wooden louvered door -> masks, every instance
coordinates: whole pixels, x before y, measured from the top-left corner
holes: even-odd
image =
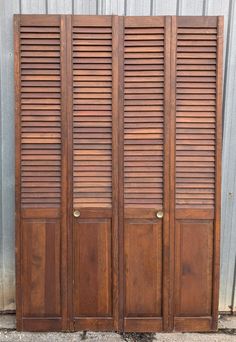
[[[156,331],[208,331],[217,329],[217,317],[219,274],[220,179],[221,133],[222,17],[129,17],[107,16],[25,16],[15,16],[16,171],[16,241],[17,273],[17,330],[51,331],[55,330]]]
[[[85,17],[72,17],[72,38],[73,88],[72,143],[73,157],[72,155],[73,172],[72,176],[73,208],[74,212],[72,238],[73,263],[72,276],[73,281],[72,302],[72,314],[75,329],[118,330],[117,290],[118,264],[117,246],[118,242],[118,195],[118,154],[117,127],[118,111],[117,102],[118,96],[117,69],[118,37],[117,33],[118,25],[118,17]]]
[[[168,106],[167,95],[169,94],[170,18],[158,17],[126,17],[124,21],[124,81],[124,103],[122,128],[124,133],[122,138],[123,146],[123,184],[122,205],[124,209],[123,245],[123,271],[124,297],[124,331],[159,331],[163,329],[163,316],[166,310],[168,285],[166,281],[167,262],[165,250],[168,246],[168,231],[169,205],[165,197],[168,193],[168,147]],[[163,114],[166,109],[166,118]]]
[[[176,50],[173,54],[173,73],[176,73],[176,108],[173,112],[173,117],[175,128],[175,133],[173,132],[173,144],[175,148],[175,166],[172,158],[172,168],[175,185],[175,203],[171,209],[175,214],[175,219],[172,215],[171,228],[175,235],[174,275],[174,329],[182,331],[204,331],[216,329],[218,300],[219,256],[220,193],[221,105],[222,39],[222,18],[212,17],[178,17],[172,19],[173,25],[173,41],[177,43]]]
[[[65,106],[63,92],[65,81],[62,67],[65,56],[64,17],[56,16],[15,16],[15,31],[16,117],[16,243],[17,265],[17,330],[57,330],[66,329],[67,323],[65,315],[66,307],[66,216],[67,178],[65,151]]]

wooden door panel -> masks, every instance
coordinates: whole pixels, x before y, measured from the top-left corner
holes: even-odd
[[[72,129],[72,148],[73,180],[72,184],[73,202],[73,210],[79,210],[81,216],[73,221],[73,240],[72,244],[73,256],[73,262],[72,277],[73,281],[72,302],[72,315],[75,330],[87,329],[100,330],[118,329],[117,270],[118,216],[117,207],[118,178],[117,167],[117,119],[118,108],[116,104],[119,95],[117,73],[118,75],[117,58],[118,41],[114,34],[118,25],[118,17],[104,16],[90,16],[86,17],[72,17],[72,25],[73,97],[73,112],[71,120]]]
[[[22,264],[22,285],[23,289],[22,304],[23,307],[22,312],[24,317],[60,317],[61,313],[61,308],[60,263],[60,224],[59,220],[49,219],[24,219],[22,225],[22,241],[24,248],[23,247]]]
[[[174,286],[174,326],[176,330],[188,331],[215,330],[217,326],[217,316],[219,277],[219,247],[220,197],[221,105],[222,21],[218,17],[198,18],[179,17],[173,20],[173,40],[177,40],[175,60],[176,69],[175,122],[175,162],[173,161],[175,177],[175,245],[174,263],[175,267]]]
[[[176,226],[175,255],[175,292],[176,296],[175,309],[176,316],[194,317],[200,316],[211,316],[212,312],[212,288],[213,254],[213,222],[209,220],[198,220],[185,220],[177,221]]]
[[[222,47],[223,21],[221,17],[148,17],[28,15],[15,17],[16,171],[16,241],[17,275],[17,330],[111,330],[148,332],[177,330],[182,331],[208,331],[217,329],[219,276],[220,196],[221,172],[221,117]]]
[[[75,219],[74,228],[73,248],[74,252],[74,278],[73,282],[74,286],[74,294],[73,309],[74,317],[99,317],[112,316],[112,292],[111,263],[112,256],[111,251],[111,219],[83,219],[79,220]]]
[[[150,316],[157,317],[162,317],[162,226],[160,222],[149,220],[125,220],[124,237],[125,244],[124,248],[125,258],[125,291],[126,295],[125,302],[125,317],[146,317]]]
[[[123,233],[124,249],[123,253],[124,271],[124,331],[158,331],[163,329],[163,299],[168,291],[168,284],[164,285],[167,273],[167,264],[163,267],[164,257],[163,240],[168,246],[168,227],[162,223],[168,219],[168,203],[164,201],[164,190],[168,191],[168,157],[163,158],[168,148],[168,140],[164,130],[168,128],[168,120],[165,121],[164,112],[164,105],[168,116],[168,105],[166,101],[166,95],[168,91],[169,69],[165,67],[169,47],[168,40],[169,21],[162,17],[149,18],[128,17],[124,19],[124,111],[122,125],[123,135],[120,139],[123,143],[123,196],[120,203],[124,214],[124,229]],[[164,220],[156,218],[157,211],[164,211]],[[166,291],[164,296],[163,285]]]
[[[65,107],[64,86],[65,79],[63,70],[65,58],[64,40],[65,28],[65,18],[61,16],[24,16],[15,16],[15,69],[16,79],[15,83],[16,105],[16,242],[17,264],[17,298],[16,302],[17,310],[17,330],[57,330],[66,329],[67,325],[66,310],[66,284],[67,280],[65,276],[66,258],[66,205],[67,181],[66,175],[65,128],[64,111]]]

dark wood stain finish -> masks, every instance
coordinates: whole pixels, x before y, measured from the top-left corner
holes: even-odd
[[[67,295],[66,283],[67,283],[65,256],[67,253],[65,248],[67,231],[66,220],[67,209],[65,203],[67,185],[65,176],[67,163],[65,150],[66,138],[66,128],[64,124],[65,116],[64,106],[65,102],[63,63],[65,47],[65,41],[63,37],[64,25],[64,16],[36,16],[15,16],[15,33],[16,110],[16,219],[17,287],[17,330],[59,330],[66,329],[67,323],[66,319]]]
[[[219,116],[221,105],[221,80],[220,69],[222,72],[222,19],[217,17],[177,17],[175,22],[176,40],[175,64],[176,74],[176,87],[174,91],[176,115],[175,120],[175,163],[174,167],[175,181],[175,237],[174,242],[175,248],[174,261],[175,269],[173,293],[174,297],[173,305],[174,329],[182,331],[194,331],[215,330],[217,326],[217,317],[219,277],[219,234],[220,206],[219,202],[220,194],[220,165],[219,160],[221,153],[221,120]]]
[[[164,202],[164,138],[167,127],[164,123],[164,112],[165,90],[164,86],[165,74],[165,59],[167,55],[165,40],[166,34],[165,17],[125,17],[124,22],[124,94],[123,153],[124,167],[123,171],[124,181],[124,264],[124,331],[142,331],[145,325],[147,331],[163,329],[163,290],[165,286],[163,282],[163,246],[163,224],[162,219],[157,219],[155,214],[159,211],[165,211]],[[168,210],[166,218],[168,219]]]
[[[102,330],[118,330],[118,298],[118,207],[118,136],[116,128],[118,124],[118,79],[119,75],[118,66],[118,37],[116,33],[118,26],[118,17],[93,16],[72,18],[72,51],[73,73],[73,208],[80,211],[80,218],[74,218],[73,239],[73,315],[75,323],[75,329],[81,329],[81,325],[86,324],[88,328]]]
[[[15,40],[16,156],[16,273],[17,329],[34,331],[87,330],[154,332],[159,331],[209,331],[217,329],[218,296],[219,289],[221,149],[222,53],[223,17],[144,17],[44,15],[16,15],[14,19]],[[161,210],[164,214],[163,219],[156,216]],[[72,216],[75,210],[79,211],[79,217]]]

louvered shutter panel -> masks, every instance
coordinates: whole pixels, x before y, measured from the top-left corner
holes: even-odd
[[[124,267],[125,305],[124,331],[131,331],[135,330],[142,331],[163,330],[163,312],[162,307],[163,303],[162,288],[163,275],[162,264],[162,249],[163,229],[162,220],[156,217],[157,212],[164,210],[163,196],[164,192],[164,141],[165,59],[168,58],[165,38],[167,27],[164,17],[126,17],[124,21],[124,104],[123,125],[124,193]]]
[[[59,208],[61,195],[61,103],[60,98],[61,94],[60,73],[60,26],[42,27],[35,27],[22,25],[20,31],[21,69],[21,202],[22,208]]]
[[[74,218],[73,227],[74,238],[73,243],[74,258],[73,271],[73,314],[76,329],[82,329],[93,328],[96,324],[101,330],[114,329],[117,325],[116,298],[115,285],[117,268],[116,270],[117,218],[117,182],[115,132],[117,128],[116,117],[118,108],[114,107],[114,102],[118,96],[118,85],[114,76],[119,70],[113,71],[116,66],[117,50],[117,39],[115,39],[118,17],[103,16],[87,16],[72,18],[72,50],[73,72],[73,115],[72,119],[73,133],[73,210],[79,213],[79,218]]]
[[[18,328],[26,330],[60,330],[62,326],[61,321],[62,310],[61,293],[62,289],[60,264],[61,254],[61,224],[60,220],[62,201],[62,98],[61,89],[62,85],[61,68],[62,55],[61,50],[62,45],[61,20],[59,16],[36,17],[28,16],[15,17],[15,23],[17,35],[15,41],[15,52],[18,56],[15,69],[18,76],[16,83],[16,95],[18,102],[16,122],[16,127],[19,141],[16,152],[17,193],[16,204],[18,216],[17,221],[17,237],[20,242],[20,247],[16,249],[19,256],[17,267],[21,281],[22,291],[18,296],[17,308],[22,316],[17,321]]]
[[[215,328],[217,301],[217,294],[216,283],[218,275],[219,231],[219,204],[220,166],[219,168],[221,135],[220,128],[220,84],[221,80],[220,69],[222,48],[221,44],[222,24],[216,17],[203,18],[191,18],[179,17],[176,24],[176,37],[177,43],[176,54],[176,168],[175,205],[176,209],[175,244],[175,306],[174,310],[175,320],[175,329],[180,330],[207,330]]]
[[[124,40],[124,119],[124,175],[125,179],[124,186],[124,202],[125,208],[152,208],[158,205],[162,208],[163,198],[163,149],[164,117],[163,113],[164,109],[164,27],[133,27],[126,26]]]
[[[111,208],[112,204],[112,34],[111,17],[102,21],[103,26],[89,26],[88,20],[81,19],[85,26],[78,20],[78,26],[73,26],[73,138],[73,203],[74,207],[87,208],[97,207],[106,208]]]
[[[149,17],[24,15],[15,17],[15,85],[16,107],[16,238],[17,284],[17,329],[39,331],[72,330],[137,331],[143,332],[170,331],[208,331],[217,329],[219,270],[219,245],[221,162],[221,119],[222,17]]]

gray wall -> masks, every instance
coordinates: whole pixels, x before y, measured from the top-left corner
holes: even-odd
[[[1,189],[0,206],[0,310],[11,310],[15,308],[14,291],[15,284],[14,259],[14,134],[13,51],[13,29],[12,17],[14,13],[31,14],[72,14],[101,14],[140,15],[225,15],[225,42],[224,57],[225,61],[224,76],[224,124],[223,157],[222,204],[222,231],[220,310],[229,312],[233,305],[236,311],[236,303],[234,302],[235,286],[236,215],[236,77],[236,0],[73,0],[0,0],[0,108],[1,116],[0,137],[1,141],[0,158],[1,162],[0,173],[0,185]]]

